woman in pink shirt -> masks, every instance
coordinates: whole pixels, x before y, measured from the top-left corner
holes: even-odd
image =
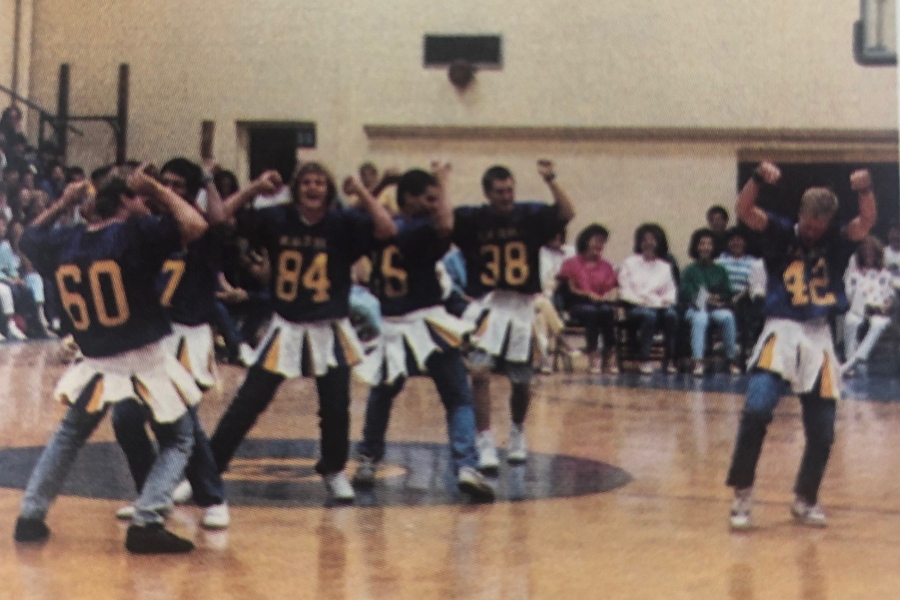
[[[591,373],[600,373],[604,368],[607,374],[618,374],[618,368],[614,361],[614,309],[611,303],[618,284],[616,274],[611,264],[601,257],[608,235],[608,229],[596,223],[588,226],[578,236],[576,242],[577,255],[566,260],[563,264],[558,275],[559,282],[567,284],[568,290],[566,304],[570,314],[584,325]],[[601,360],[598,350],[598,339],[601,334],[603,338],[603,355]]]

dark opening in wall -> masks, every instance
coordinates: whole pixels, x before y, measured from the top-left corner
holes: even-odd
[[[498,35],[444,35],[426,34],[424,40],[423,62],[425,67],[446,67],[456,60],[463,59],[480,68],[502,68],[502,38]]]

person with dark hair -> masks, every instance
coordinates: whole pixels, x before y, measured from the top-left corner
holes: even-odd
[[[86,180],[86,174],[84,169],[80,166],[71,166],[65,168],[65,173],[66,185]]]
[[[266,249],[272,265],[270,287],[275,314],[258,347],[254,362],[212,435],[211,446],[220,472],[225,472],[236,450],[286,378],[314,377],[319,397],[321,456],[314,469],[322,476],[333,501],[352,502],[356,494],[343,472],[349,453],[350,368],[361,360],[362,350],[348,317],[352,264],[372,249],[373,240],[388,240],[398,231],[390,215],[354,177],[345,179],[343,192],[358,195],[366,212],[336,208],[337,188],[328,170],[318,162],[307,162],[299,166],[289,186],[293,203],[239,213],[238,231]],[[225,201],[226,217],[234,215],[258,193],[273,193],[282,184],[279,175],[271,170]]]
[[[830,189],[810,187],[802,194],[798,218],[794,221],[763,210],[756,205],[761,188],[779,183],[782,171],[775,165],[765,161],[759,165],[738,196],[736,211],[742,222],[761,235],[768,280],[768,289],[765,306],[766,322],[749,362],[752,372],[727,480],[735,494],[729,519],[731,529],[751,528],[752,493],[756,470],[766,433],[787,382],[800,398],[806,445],[794,489],[796,496],[790,512],[800,524],[817,527],[826,526],[826,516],[818,502],[819,490],[833,443],[837,400],[840,395],[839,364],[835,355],[829,319],[847,308],[842,276],[857,243],[867,236],[876,219],[877,212],[871,175],[865,170],[854,171],[850,177],[850,186],[857,194],[859,214],[845,226],[839,227],[834,218],[838,208],[838,198]]]
[[[589,368],[592,373],[618,374],[618,366],[615,361],[614,308],[610,301],[615,299],[618,282],[616,274],[611,264],[602,258],[602,253],[609,236],[608,230],[603,226],[595,223],[588,226],[579,233],[576,242],[577,255],[564,262],[558,276],[568,290],[565,303],[568,311],[585,327],[586,349],[589,359]],[[598,350],[598,340],[602,334],[603,349],[602,358]]]
[[[12,292],[17,313],[25,320],[27,337],[38,338],[53,337],[48,330],[49,324],[44,310],[45,292],[43,277],[33,270],[31,263],[20,251],[20,240],[25,227],[21,221],[14,221],[3,227],[5,237],[0,244],[0,281],[9,286]],[[5,334],[15,339],[20,339],[20,332],[13,324]]]
[[[728,224],[730,219],[729,214],[726,208],[720,205],[713,205],[706,211],[706,219],[709,230],[713,232],[714,246],[714,253],[713,258],[717,258],[726,249]]]
[[[640,371],[644,374],[650,374],[655,370],[650,361],[653,339],[657,330],[662,329],[664,334],[665,350],[663,358],[662,370],[667,373],[675,373],[674,357],[679,319],[675,306],[677,298],[677,284],[673,264],[668,260],[669,250],[664,230],[658,224],[646,223],[636,228],[634,242],[634,254],[626,258],[619,267],[618,277],[621,300],[626,303],[627,318],[637,321],[641,360]]]
[[[50,228],[57,218],[82,200],[91,187],[86,183],[71,184],[60,199],[37,218],[22,237],[22,249],[42,275],[57,281],[75,339],[85,357],[62,376],[53,395],[70,406],[57,431],[43,451],[28,481],[14,535],[16,542],[44,542],[51,534],[44,520],[80,450],[105,415],[109,405],[137,396],[150,414],[160,449],[142,489],[124,545],[132,553],[178,553],[192,551],[194,544],[164,529],[163,513],[171,507],[173,491],[188,460],[192,445],[192,426],[187,407],[198,402],[201,394],[190,375],[159,342],[171,329],[157,296],[152,274],[158,272],[169,253],[200,237],[208,226],[192,207],[151,178],[143,168],[129,174],[114,172],[97,191],[96,208],[97,221],[88,226]],[[145,198],[165,208],[167,215],[150,216]]]
[[[478,459],[475,444],[475,422],[471,387],[460,349],[465,334],[472,330],[469,325],[448,313],[442,304],[442,290],[435,267],[449,248],[453,225],[453,212],[445,196],[446,182],[450,167],[433,162],[434,175],[418,169],[405,172],[398,183],[397,198],[401,213],[395,217],[398,233],[392,240],[377,244],[373,257],[372,288],[379,300],[384,318],[381,335],[375,348],[357,369],[357,375],[372,385],[367,404],[363,439],[358,446],[360,460],[353,482],[360,486],[373,486],[376,479],[376,469],[385,452],[385,438],[393,400],[401,392],[408,377],[427,373],[432,378],[445,409],[451,457],[459,489],[477,500],[493,501],[495,492],[491,485],[477,469]]]
[[[572,203],[557,182],[553,162],[541,158],[537,165],[538,172],[553,196],[555,203],[517,202],[515,198],[515,182],[509,170],[500,166],[491,167],[484,174],[481,185],[489,204],[480,206],[463,206],[455,209],[453,239],[464,256],[467,273],[467,295],[474,299],[462,317],[478,325],[471,338],[473,348],[468,357],[475,398],[476,425],[478,430],[479,467],[484,471],[496,471],[500,464],[490,426],[491,408],[490,381],[493,366],[502,363],[511,383],[511,419],[507,461],[515,463],[527,460],[524,424],[530,400],[530,384],[533,373],[533,329],[535,297],[540,291],[539,250],[575,215]]]
[[[364,162],[358,169],[359,178],[364,187],[374,194],[374,190],[378,186],[380,179],[378,170],[375,164],[371,162]]]
[[[747,241],[746,234],[739,226],[727,230],[726,241],[727,250],[718,257],[715,262],[725,268],[733,294],[731,304],[736,319],[739,347],[746,352],[751,349],[762,328],[762,320],[763,301],[766,291],[766,280],[765,267],[762,260],[747,253]]]
[[[741,371],[736,363],[738,351],[735,315],[731,309],[732,292],[727,271],[720,265],[713,262],[714,235],[711,229],[701,228],[692,233],[689,248],[689,254],[695,261],[683,271],[680,286],[681,297],[687,308],[686,317],[691,329],[691,346],[693,362],[693,375],[703,376],[707,333],[711,321],[720,328],[731,373],[736,375]]]
[[[211,325],[215,316],[215,295],[221,263],[222,243],[222,226],[226,223],[222,201],[213,183],[214,161],[207,161],[203,168],[184,158],[167,161],[160,173],[162,184],[190,205],[209,224],[206,233],[183,248],[172,253],[163,264],[158,279],[161,303],[170,319],[172,332],[160,342],[191,374],[200,390],[208,390],[217,385],[219,378],[215,368],[213,335]],[[189,407],[189,413],[193,426],[193,449],[186,470],[187,482],[183,482],[175,493],[175,502],[182,501],[192,493],[195,501],[205,511],[200,525],[212,529],[228,527],[230,520],[223,481],[209,446],[209,441],[195,407]],[[141,404],[133,400],[118,403],[113,410],[112,420],[116,438],[126,455],[136,489],[140,492],[146,481],[156,455],[156,451],[146,431],[147,416]],[[205,216],[196,205],[200,184],[206,193],[209,208]],[[135,506],[127,506],[117,510],[116,517],[129,520],[134,514]],[[195,178],[197,171],[202,175],[199,183]]]
[[[240,187],[236,176],[231,170],[219,169],[213,175],[213,181],[215,186],[218,191],[221,198],[226,198],[238,192]]]
[[[891,323],[891,312],[894,301],[894,293],[891,274],[884,265],[884,248],[880,241],[871,235],[863,239],[855,254],[855,265],[848,267],[844,279],[849,307],[848,311],[844,316],[844,331],[845,361],[841,368],[842,375],[846,377],[854,377],[856,366],[867,361],[871,352],[878,340]],[[868,329],[861,343],[858,338],[860,327],[868,322]]]
[[[14,104],[7,107],[0,116],[0,134],[5,138],[7,145],[11,145],[14,138],[22,132],[22,125],[23,117],[21,109]]]

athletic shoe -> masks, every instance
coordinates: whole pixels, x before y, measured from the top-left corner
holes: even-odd
[[[468,466],[464,466],[459,469],[458,476],[458,486],[459,490],[471,496],[474,501],[481,502],[493,502],[495,498],[495,491],[492,485],[482,474],[472,467]]]
[[[241,343],[239,347],[238,357],[241,365],[248,368],[254,364],[255,360],[255,354],[253,349],[246,343]]]
[[[121,507],[116,511],[115,515],[117,519],[126,520],[130,520],[134,517],[135,509],[134,505],[127,505]]]
[[[527,448],[523,425],[519,425],[511,423],[509,436],[507,460],[511,463],[521,463],[526,461],[527,457]]]
[[[694,366],[693,371],[693,376],[698,377],[703,377],[704,373],[704,367],[702,363],[698,361]]]
[[[361,455],[353,478],[353,484],[359,487],[366,488],[374,486],[376,481],[377,463],[370,457]]]
[[[10,320],[8,324],[8,331],[7,335],[9,339],[14,340],[24,340],[28,339],[26,335],[19,328],[13,320]]]
[[[735,495],[730,514],[730,526],[732,530],[749,530],[752,526],[750,515],[752,504],[752,488],[746,488],[741,490],[735,490]]]
[[[14,535],[15,542],[44,542],[50,537],[50,531],[42,519],[19,517],[16,523]]]
[[[190,541],[177,536],[165,529],[161,523],[152,523],[145,526],[131,525],[128,529],[126,537],[125,546],[129,552],[137,554],[164,554],[185,553],[194,549],[194,544]]]
[[[179,505],[188,503],[192,497],[192,489],[190,483],[183,479],[173,491],[173,502]]]
[[[641,374],[651,374],[655,371],[653,364],[650,362],[642,362],[639,368]]]
[[[342,471],[335,473],[323,476],[324,482],[332,500],[339,503],[352,503],[355,498],[355,493],[350,483]]]
[[[499,461],[493,437],[490,431],[485,431],[477,434],[476,443],[479,459],[479,464],[478,469],[485,473],[496,473],[499,467]]]
[[[826,515],[819,504],[811,505],[797,496],[791,508],[791,513],[797,522],[800,524],[812,527],[826,527],[827,523]]]
[[[609,375],[618,375],[620,372],[618,365],[615,359],[610,359],[606,361],[605,373]]]
[[[230,516],[227,503],[223,503],[207,507],[204,512],[201,524],[204,528],[211,529],[223,529],[228,527],[230,523]]]
[[[741,375],[743,372],[740,366],[736,364],[732,363],[731,365],[730,363],[729,370],[731,375],[736,376]]]

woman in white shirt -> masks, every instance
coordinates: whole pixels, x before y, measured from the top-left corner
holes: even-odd
[[[884,267],[884,247],[874,236],[868,236],[860,244],[855,254],[856,262],[849,266],[844,279],[849,308],[844,319],[844,340],[846,361],[840,370],[844,376],[853,376],[855,364],[866,362],[877,341],[890,324],[890,311],[892,306],[894,293],[890,271]],[[869,325],[867,333],[861,343],[858,340],[859,329],[867,320]]]
[[[619,268],[620,298],[626,303],[628,319],[638,321],[638,335],[640,344],[641,372],[646,374],[654,372],[653,365],[649,362],[653,338],[657,330],[662,329],[665,336],[665,352],[662,369],[668,373],[675,373],[673,361],[678,323],[678,315],[675,308],[677,289],[671,264],[668,260],[668,245],[664,231],[659,225],[646,223],[638,227],[635,233],[634,254],[625,259]]]

